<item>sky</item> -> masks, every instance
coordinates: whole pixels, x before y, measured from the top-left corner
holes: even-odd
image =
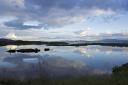
[[[0,38],[20,39],[25,40],[91,40],[104,39],[109,38],[128,39],[128,0],[0,0]]]

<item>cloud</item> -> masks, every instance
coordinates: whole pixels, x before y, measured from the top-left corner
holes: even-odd
[[[14,21],[5,22],[4,25],[8,26],[6,27],[11,27],[17,29],[23,30],[24,29],[37,28],[41,28],[41,25],[39,24],[33,24],[25,23],[19,20],[12,20]]]
[[[92,32],[90,28],[87,28],[87,29],[80,32],[79,34],[81,37],[88,36],[92,34]]]
[[[77,23],[86,20],[86,18],[94,16],[107,15],[115,15],[120,13],[123,11],[127,11],[128,9],[128,1],[126,0],[1,0],[0,3],[0,11],[1,15],[7,15],[16,16],[21,22],[14,23],[15,21],[5,23],[6,26],[8,27],[16,27],[17,29],[22,28],[24,29],[31,28],[31,26],[26,26],[22,25],[24,22],[34,20],[40,21],[43,25],[46,25],[47,23],[47,27],[53,28],[59,26],[64,26],[70,24]],[[14,25],[15,23],[15,26]]]
[[[71,10],[75,8],[76,7],[78,7],[86,9],[100,8],[105,9],[120,10],[120,9],[127,10],[128,6],[126,5],[128,5],[128,1],[126,0],[72,0],[74,1],[70,0],[51,0],[53,1],[49,0],[25,0],[25,4],[27,4],[29,6],[34,6],[32,7],[37,6],[39,6],[40,9],[45,9],[50,10],[52,8],[58,8],[66,10]]]
[[[19,15],[22,11],[23,13],[24,8],[25,8],[24,4],[24,0],[0,0],[0,11],[1,15],[10,15],[14,14],[15,15]]]
[[[114,16],[116,16],[120,14],[121,13],[126,13],[128,10],[128,0],[0,0],[0,36],[2,36],[2,37],[9,33],[13,32],[22,37],[19,38],[23,39],[25,38],[26,40],[31,39],[36,39],[37,37],[42,39],[54,39],[52,38],[60,39],[64,38],[67,39],[75,37],[81,39],[81,37],[85,37],[89,36],[93,37],[101,35],[97,33],[94,32],[96,31],[86,29],[84,30],[81,28],[84,26],[78,26],[74,25],[74,24],[82,22],[83,23],[85,23],[84,25],[86,25],[85,21],[89,18],[98,17],[102,17],[103,15],[103,19],[107,20],[108,18],[109,20]],[[98,29],[98,27],[94,28],[93,26],[88,26],[88,23],[87,26],[85,27],[91,27],[94,29]],[[75,33],[74,34],[75,29],[78,29],[79,32]],[[68,29],[71,28],[71,31],[67,32]],[[72,26],[68,27],[68,25],[70,25],[73,24]],[[46,28],[48,28],[48,30],[43,30]],[[52,30],[52,32],[49,31]],[[93,18],[96,19],[98,18]],[[109,17],[110,15],[110,19]]]

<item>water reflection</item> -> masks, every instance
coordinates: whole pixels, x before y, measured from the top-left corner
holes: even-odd
[[[17,65],[7,62],[0,62],[0,68],[12,68],[16,66]]]
[[[51,56],[47,55],[41,56],[34,56],[22,55],[18,55],[14,57],[9,57],[4,59],[4,62],[9,62],[13,64],[14,64],[18,65],[12,70],[16,72],[17,73],[11,73],[18,76],[19,72],[23,73],[23,72],[27,73],[28,71],[27,76],[26,75],[26,74],[21,75],[20,78],[21,76],[25,77],[29,77],[29,78],[32,77],[39,76],[39,73],[47,77],[51,77],[49,78],[55,77],[53,78],[59,77],[74,76],[81,75],[83,74],[82,69],[84,72],[86,68],[86,64],[85,63],[81,61],[77,61],[77,60],[75,61],[62,58],[58,56]],[[6,74],[10,73],[10,69],[8,69],[8,73],[6,70],[7,73]],[[33,74],[35,75],[30,75]],[[22,56],[24,57],[21,57]],[[38,72],[35,72],[36,71]]]
[[[6,52],[7,48],[8,47],[0,47],[0,56],[1,54],[0,61],[0,76],[14,77],[21,78],[33,78],[38,77],[42,75],[46,77],[53,78],[64,78],[77,76],[90,75],[94,75],[111,74],[113,66],[120,65],[126,63],[127,63],[128,59],[128,53],[127,55],[128,48],[112,47],[93,46],[89,46],[73,47],[74,46],[68,47],[64,46],[66,47],[48,46],[17,46],[19,47],[14,46],[11,47],[15,49],[32,48],[36,48],[40,49],[40,52],[36,54],[34,53],[17,53],[10,55],[10,54]],[[50,51],[44,51],[44,48],[50,48]]]
[[[122,53],[127,54],[128,48],[126,47],[121,47],[123,48],[119,47],[115,47],[103,46],[105,47],[99,46],[89,46],[85,47],[78,47],[77,51],[86,56],[87,57],[91,57],[97,53],[102,53],[102,52],[107,55],[110,55],[116,52],[117,53]]]
[[[37,58],[25,58],[24,57],[23,62],[28,63],[38,63],[39,61],[39,59]]]
[[[7,50],[13,49],[12,50],[18,49],[16,48],[19,46],[16,45],[8,45],[6,46]]]
[[[80,53],[88,57],[91,57],[91,55],[88,51],[88,49],[84,48],[80,47],[82,48],[77,49],[81,52]]]

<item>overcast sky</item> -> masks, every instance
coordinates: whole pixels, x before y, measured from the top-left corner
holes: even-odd
[[[0,0],[0,37],[9,38],[21,39],[28,40],[62,40],[67,39],[65,40],[91,39],[98,39],[111,37],[114,38],[127,38],[128,34],[128,0]]]

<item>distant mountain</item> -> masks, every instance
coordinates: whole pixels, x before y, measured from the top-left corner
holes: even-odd
[[[14,40],[7,39],[1,38],[0,41],[0,45],[2,46],[6,45],[10,43],[14,43]]]
[[[13,45],[41,45],[56,46],[81,46],[94,45],[109,46],[115,46],[124,47],[128,47],[128,40],[124,40],[112,39],[107,39],[95,41],[81,41],[83,40],[79,41],[67,41],[69,42],[63,41],[52,41],[46,42],[48,41],[44,42],[46,41],[30,41],[16,40],[5,39],[1,38],[0,41],[0,46]]]
[[[14,40],[2,38],[0,38],[0,42],[13,42]]]
[[[104,40],[100,40],[97,42],[108,43],[128,43],[128,40],[115,39],[102,39]]]
[[[65,45],[68,45],[68,43],[60,41],[50,41],[52,42],[48,41],[50,42],[44,41],[28,41],[18,40],[14,40],[1,38],[0,41],[0,46],[13,45],[44,45],[42,44],[49,45],[54,46],[54,45],[59,46],[63,45],[61,46]]]
[[[89,43],[87,44],[94,43],[128,43],[128,40],[118,39],[104,39],[102,40],[90,41],[83,40],[75,41],[66,41],[70,44],[80,44]]]
[[[11,45],[24,45],[37,44],[42,44],[42,42],[40,41],[28,41],[18,40],[14,40],[1,38],[0,41],[0,46]]]

